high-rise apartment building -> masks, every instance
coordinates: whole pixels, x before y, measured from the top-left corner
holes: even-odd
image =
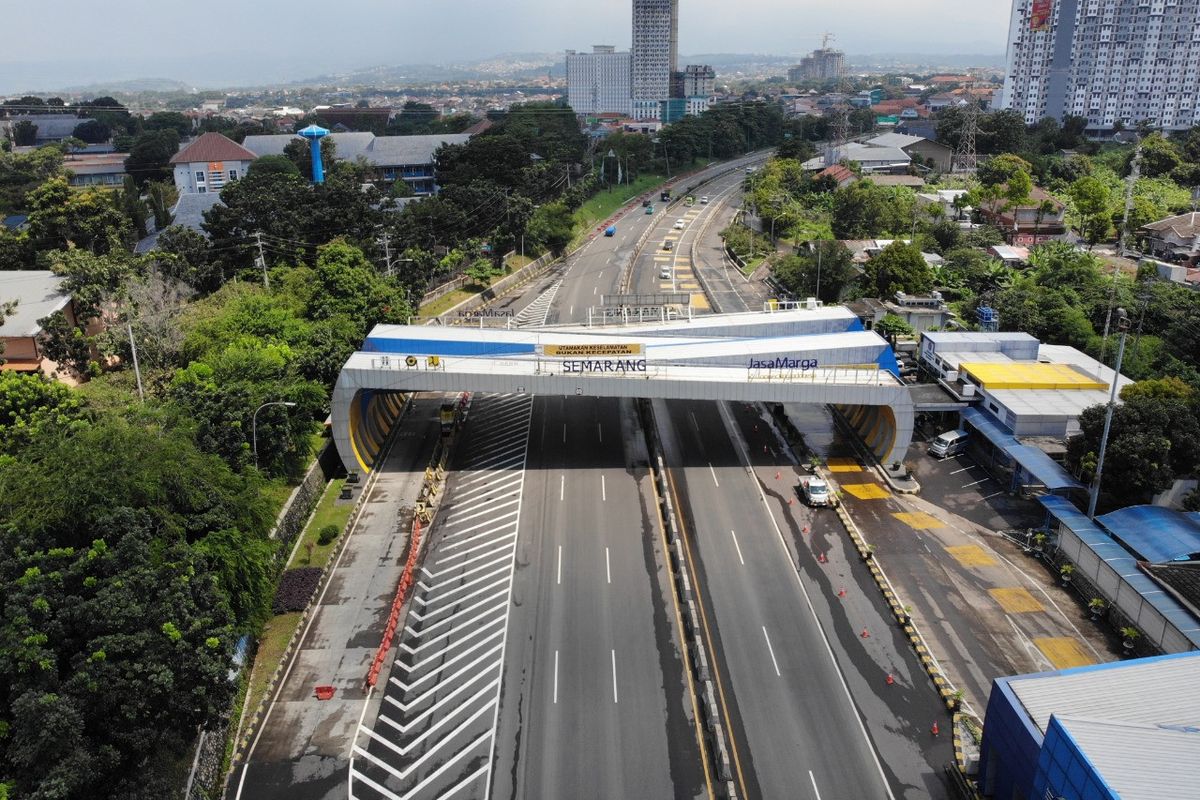
[[[568,103],[577,114],[619,113],[627,116],[631,111],[631,54],[627,52],[616,52],[614,46],[594,45],[592,53],[577,53],[571,49],[566,52]]]
[[[634,115],[640,118],[657,118],[660,113],[660,102],[671,97],[671,75],[678,70],[678,0],[632,0],[631,94]]]
[[[1010,23],[1005,84],[998,106],[1018,111],[1030,125],[1047,116],[1061,121],[1068,115],[1088,118],[1087,131],[1096,135],[1112,130],[1118,122],[1129,127],[1146,120],[1155,128],[1183,130],[1200,122],[1200,0],[1014,0]]]
[[[840,79],[845,67],[845,57],[842,51],[829,48],[820,48],[805,56],[797,66],[791,68],[788,73],[789,81],[798,82],[809,80],[825,80]]]

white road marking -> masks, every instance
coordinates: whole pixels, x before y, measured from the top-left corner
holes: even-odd
[[[604,275],[604,271],[601,271],[598,276],[598,280],[602,280]]]
[[[597,425],[598,437],[601,444],[603,441],[602,425],[598,421]]]
[[[602,501],[606,501],[606,484],[605,477],[602,473],[601,478]]]
[[[982,483],[991,479],[989,477],[984,477],[986,478],[966,484],[961,488],[968,488]]]
[[[985,500],[990,499],[999,495],[1003,494],[1003,491],[999,491],[992,494],[982,497],[981,500]]]
[[[610,651],[611,655],[613,681],[613,693],[614,703],[618,702],[617,678],[616,676],[615,649]]]
[[[562,475],[560,482],[560,501],[564,501],[565,491],[565,475]]]
[[[781,673],[767,631],[764,624],[762,629],[772,662],[777,676],[781,676]]]
[[[971,465],[961,469],[955,470],[949,474],[954,475],[967,471],[972,468],[973,465]]]
[[[564,444],[566,442],[567,434],[567,427],[565,422],[562,427],[562,440]]]
[[[812,771],[809,769],[809,774],[811,783],[813,787],[814,793],[816,800],[821,800],[820,795],[815,778]]]
[[[606,568],[607,582],[611,585],[611,570],[609,548],[607,547],[605,548],[606,562]]]
[[[572,304],[569,308],[569,317],[573,317],[573,313],[574,307]]]
[[[594,294],[595,296],[598,292],[598,287],[594,287],[593,295]]]
[[[555,649],[554,664],[553,697],[553,703],[557,705],[558,689],[558,678],[559,656],[559,651]]]
[[[736,537],[736,533],[731,529],[731,535],[733,539],[740,563],[744,566],[744,561],[741,550]]]
[[[562,557],[562,546],[560,545],[558,546],[557,569],[557,584],[561,585]]]
[[[715,486],[719,488],[719,483],[714,469],[711,463],[709,463],[709,466]]]

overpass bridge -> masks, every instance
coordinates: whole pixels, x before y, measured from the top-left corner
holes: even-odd
[[[881,462],[901,460],[912,438],[914,410],[906,385],[900,380],[893,350],[879,334],[863,330],[860,321],[844,307],[817,307],[706,316],[653,323],[603,326],[567,325],[514,329],[381,325],[370,333],[362,349],[345,363],[333,393],[332,418],[334,440],[348,473],[369,474],[402,408],[401,393],[421,391],[511,393],[826,404],[837,406]]]

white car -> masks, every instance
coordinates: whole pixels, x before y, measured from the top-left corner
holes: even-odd
[[[662,267],[659,274],[661,280],[670,280],[672,276],[671,269],[668,267]]]
[[[709,202],[709,197],[707,196],[703,196],[700,198],[700,202],[703,206],[703,204],[708,204]]]
[[[685,220],[681,219],[677,219],[674,224],[674,229],[679,230],[684,229],[685,225]]]

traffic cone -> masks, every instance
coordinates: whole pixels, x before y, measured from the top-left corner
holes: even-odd
[[[934,737],[939,735],[939,728],[938,724],[935,720],[931,727],[931,733]]]
[[[862,630],[861,635],[860,633],[861,638],[865,639],[870,637],[870,635],[866,627],[865,626]]]
[[[894,685],[895,681],[893,676],[889,673],[886,677],[886,684],[889,686]]]
[[[781,475],[781,471],[777,471],[775,477],[776,480],[780,479]]]
[[[793,505],[794,500],[793,498],[789,498],[788,501],[788,506]]]
[[[818,556],[818,562],[821,563],[827,563],[827,558],[824,553],[820,553]]]
[[[838,592],[838,596],[844,598],[846,595],[846,591],[844,587],[841,587]]]
[[[805,525],[807,526],[803,526],[802,531],[805,534],[809,533],[809,526]]]

